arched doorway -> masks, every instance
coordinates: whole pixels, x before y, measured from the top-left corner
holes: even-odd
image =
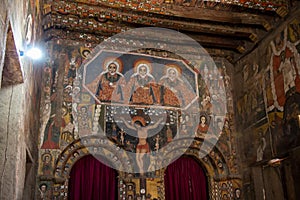
[[[117,171],[109,167],[102,163],[91,155],[87,155],[76,162],[72,168],[70,175],[69,184],[69,200],[83,200],[85,199],[102,200],[104,199],[111,200],[117,199]]]
[[[187,157],[183,156],[171,164],[167,167],[164,179],[165,179],[165,190],[166,200],[204,200],[208,199],[207,185],[207,181],[206,176],[202,168],[196,160],[191,157]]]

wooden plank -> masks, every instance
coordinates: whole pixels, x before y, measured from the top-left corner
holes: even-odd
[[[88,6],[84,4],[80,5],[84,10],[91,11],[88,15],[83,15],[82,12],[75,9],[64,9],[69,6],[70,3],[60,2],[56,2],[52,8],[52,13],[61,13],[63,9],[64,16],[69,15],[67,14],[78,16],[81,18],[85,18],[94,17],[94,13],[100,16],[104,16],[108,19],[125,22],[126,23],[137,24],[145,26],[154,26],[158,27],[169,28],[177,30],[181,30],[199,32],[213,34],[232,36],[236,37],[249,38],[251,34],[256,34],[257,28],[248,27],[240,26],[234,26],[226,25],[215,23],[200,23],[191,21],[187,21],[176,19],[166,19],[165,16],[159,17],[151,17],[145,14],[138,12],[128,12],[122,11],[115,9],[110,8],[110,9],[90,5]],[[71,6],[79,7],[76,3]]]
[[[211,21],[223,23],[238,24],[253,25],[257,25],[265,27],[266,26],[271,26],[269,22],[269,21],[273,19],[269,16],[263,15],[265,16],[255,14],[239,12],[231,12],[219,10],[208,9],[196,7],[185,7],[173,5],[172,8],[168,9],[168,14],[174,16],[186,18],[205,20],[207,21]]]
[[[92,34],[79,32],[67,29],[56,29],[50,28],[45,31],[44,38],[42,38],[46,41],[54,41],[61,40],[61,42],[64,42],[69,43],[71,39],[71,41],[75,41],[80,42],[89,43],[93,46],[90,48],[93,48],[95,44],[101,43],[106,37],[100,36],[96,34]],[[213,47],[204,47],[202,55],[200,52],[200,55],[204,56],[209,56],[215,58],[223,58],[227,59],[230,63],[234,63],[237,59],[236,58],[240,55],[233,50],[227,50],[223,48]],[[188,51],[182,51],[179,55],[184,55]],[[157,52],[156,56],[160,56],[159,52],[158,54]],[[190,52],[188,52],[189,55],[190,57]],[[162,52],[161,55],[163,57]],[[198,53],[197,55],[199,55],[199,52]]]
[[[244,46],[244,41],[240,40],[236,40],[232,38],[227,38],[219,36],[200,35],[190,34],[185,34],[190,37],[196,41],[200,44],[206,46],[218,47],[222,47],[232,49],[236,49],[240,46]]]

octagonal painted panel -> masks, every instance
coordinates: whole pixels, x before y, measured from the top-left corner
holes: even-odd
[[[83,86],[94,99],[96,104],[123,105],[135,106],[144,105],[151,107],[165,107],[186,109],[196,101],[199,96],[198,87],[197,73],[181,60],[142,55],[134,53],[129,53],[106,51],[100,51],[93,57],[84,64],[83,81]]]

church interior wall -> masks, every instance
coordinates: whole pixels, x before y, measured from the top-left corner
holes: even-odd
[[[234,79],[235,103],[235,118],[237,126],[238,138],[238,144],[241,155],[244,191],[245,199],[296,199],[300,197],[296,188],[299,186],[297,175],[299,173],[296,166],[300,159],[294,156],[299,147],[299,121],[299,115],[300,111],[299,106],[300,79],[299,48],[299,9],[296,8],[293,14],[279,27],[269,36],[252,52],[238,62]],[[255,194],[251,192],[254,188]]]
[[[33,67],[33,61],[26,57],[21,56],[20,51],[26,51],[29,47],[38,43],[37,39],[40,33],[38,28],[39,20],[39,1],[3,1],[0,9],[1,23],[0,33],[1,37],[0,41],[1,55],[0,67],[1,75],[0,103],[1,111],[0,130],[1,138],[0,142],[1,152],[0,158],[1,162],[0,169],[1,173],[0,184],[0,199],[34,199],[36,181],[35,175],[37,172],[37,143],[36,139],[38,135],[39,125],[39,112],[40,92],[41,70],[37,62]]]
[[[118,155],[119,149],[113,145],[123,148],[120,136],[115,140],[110,136],[109,145],[101,143],[101,137],[96,138],[97,130],[93,127],[108,127],[103,113],[109,108],[105,105],[95,106],[95,101],[87,91],[76,96],[77,89],[81,90],[83,71],[82,63],[90,58],[84,52],[90,53],[97,44],[81,41],[52,38],[45,43],[46,59],[45,63],[37,63],[20,56],[20,50],[24,50],[40,42],[41,6],[38,0],[25,0],[4,1],[5,6],[0,6],[0,73],[2,77],[0,83],[0,199],[67,199],[69,174],[74,164],[84,156],[112,148],[109,154]],[[211,80],[210,84],[218,85],[222,81],[225,87],[227,110],[224,127],[219,130],[194,130],[195,138],[191,143],[185,154],[197,160],[207,174],[209,199],[294,199],[300,198],[298,189],[300,177],[299,173],[300,115],[299,99],[300,93],[300,21],[298,7],[289,18],[268,37],[251,53],[234,65],[223,59],[215,58],[214,62],[223,80]],[[211,113],[211,103],[225,100],[207,94],[205,88],[196,86],[199,94],[197,111],[207,117],[209,122],[217,124],[218,116]],[[146,184],[158,186],[148,192],[154,197],[164,199],[163,175],[165,168],[147,176]],[[218,142],[205,157],[199,156],[205,136],[212,133],[220,135]],[[139,178],[119,171],[118,194],[123,198],[122,188],[138,182]],[[154,59],[179,59],[166,52],[144,50],[137,53],[140,57]],[[187,65],[189,69],[204,69],[205,62],[201,58],[198,62]],[[134,161],[127,163],[117,156],[112,156],[111,161],[134,167]],[[172,137],[165,137],[160,146],[172,141]],[[88,117],[82,115],[85,107],[88,112]],[[188,143],[187,139],[180,139],[180,144]],[[12,79],[6,79],[8,74],[15,74]],[[161,135],[167,136],[166,126]],[[156,144],[153,139],[151,153]],[[7,60],[5,55],[14,55]],[[78,117],[85,123],[78,123]],[[242,192],[237,197],[236,191]],[[101,118],[94,120],[99,114]],[[213,71],[208,72],[213,75]]]
[[[98,44],[93,44],[71,40],[54,39],[47,42],[47,47],[50,57],[44,68],[43,81],[44,87],[42,97],[41,111],[43,109],[39,146],[40,150],[39,155],[38,181],[37,185],[38,189],[37,195],[59,199],[68,197],[68,177],[72,167],[78,159],[89,154],[100,153],[110,145],[113,150],[117,144],[117,149],[130,146],[122,144],[119,137],[114,138],[110,133],[110,127],[106,126],[109,116],[104,114],[111,106],[104,104],[97,104],[91,95],[85,90],[90,87],[82,88],[83,68],[91,56],[98,53],[96,46]],[[233,65],[222,59],[215,59],[215,64],[225,81],[225,91],[228,103],[224,129],[202,132],[199,130],[190,134],[197,137],[192,143],[186,154],[194,157],[202,164],[207,172],[209,183],[209,195],[212,200],[227,196],[235,197],[234,192],[241,188],[241,177],[239,172],[238,159],[235,143],[236,138],[233,118],[232,85],[231,80],[233,69]],[[199,153],[205,134],[217,134],[221,138],[209,154],[200,159]],[[164,53],[153,51],[140,51],[134,55],[122,55],[127,62],[133,59],[170,59]],[[200,93],[204,95],[198,99],[200,113],[208,117],[211,123],[217,123],[218,116],[210,114],[210,101],[205,100],[205,93]],[[119,176],[119,185],[120,199],[128,197],[122,195],[122,186],[139,180],[133,173],[123,173],[120,169]],[[147,184],[152,185],[153,179],[163,181],[164,168],[147,177]],[[155,189],[148,191],[152,198],[164,199],[163,185],[157,184],[160,192]],[[112,162],[121,162],[121,166],[134,166],[134,161],[127,163],[122,163],[122,158],[118,156],[118,152],[110,150],[114,156]],[[170,142],[172,138],[166,138],[167,132],[164,128],[161,134],[162,142],[160,146],[164,146],[164,141]],[[105,131],[109,139],[107,144],[106,140],[97,129],[100,124]],[[97,65],[99,70],[92,72],[98,74],[104,70],[100,61]],[[200,60],[196,65],[204,67],[204,61]],[[72,92],[77,89],[81,91],[77,97]],[[128,63],[123,68],[129,70],[132,64]],[[83,113],[84,106],[88,112],[84,118]],[[184,144],[189,140],[181,139],[179,143]],[[83,53],[86,51],[91,51],[88,57]],[[40,189],[43,185],[47,186],[45,191]],[[150,143],[151,149],[155,147],[155,143]],[[135,193],[139,193],[138,187],[136,187]],[[219,84],[218,80],[214,83],[210,84]],[[115,49],[114,54],[119,52]]]

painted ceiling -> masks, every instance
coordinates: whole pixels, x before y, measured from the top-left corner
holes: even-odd
[[[223,57],[234,63],[248,53],[252,51],[255,46],[281,23],[289,13],[293,13],[293,5],[296,3],[292,1],[276,0],[271,1],[261,0],[208,0],[204,1],[194,0],[141,0],[137,1],[131,0],[56,0],[52,1],[46,1],[44,5],[44,13],[43,26],[45,33],[45,40],[54,39],[68,39],[95,44],[99,44],[103,40],[116,34],[128,30],[141,27],[158,27],[172,29],[180,32],[192,38],[205,48],[212,57]]]

